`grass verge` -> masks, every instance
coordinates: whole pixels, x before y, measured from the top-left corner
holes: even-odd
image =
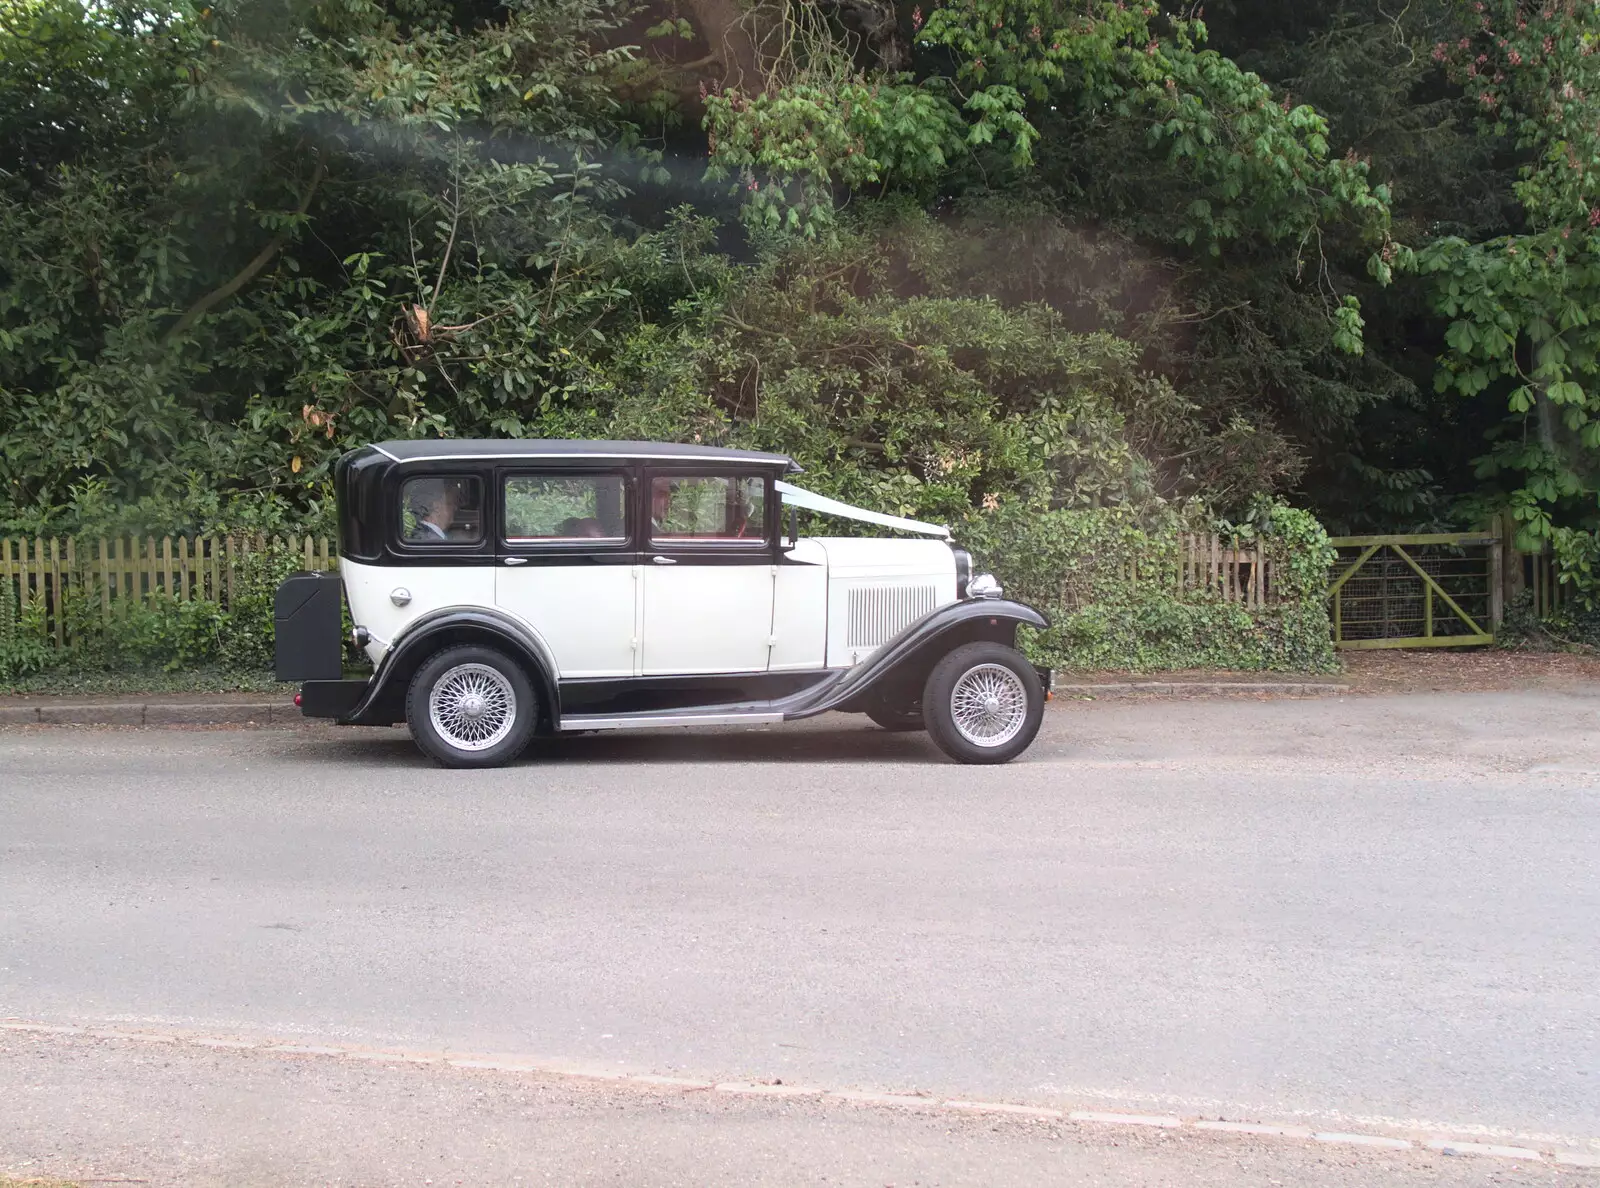
[[[290,695],[299,687],[295,684],[276,681],[271,673],[202,668],[176,671],[112,672],[101,670],[55,669],[9,682],[0,682],[0,695],[85,696],[126,696],[150,694],[253,693]]]

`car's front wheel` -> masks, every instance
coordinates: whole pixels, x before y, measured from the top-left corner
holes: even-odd
[[[1000,764],[1017,757],[1032,743],[1043,721],[1044,691],[1036,670],[1018,650],[1001,644],[984,642],[964,645],[953,650],[934,667],[925,686],[922,708],[929,736],[949,757],[967,764]]]
[[[414,741],[428,755],[446,767],[493,767],[512,761],[525,749],[536,727],[537,707],[531,684],[521,665],[492,648],[470,645],[447,648],[427,660],[412,678],[407,697],[407,719]]]

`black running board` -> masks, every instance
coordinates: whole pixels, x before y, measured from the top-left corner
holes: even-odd
[[[577,716],[562,716],[559,730],[566,732],[679,727],[706,727],[781,723],[786,717],[781,711],[751,710],[733,710],[714,707],[703,709]]]

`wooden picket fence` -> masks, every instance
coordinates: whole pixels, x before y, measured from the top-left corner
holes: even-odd
[[[1225,600],[1256,608],[1277,600],[1277,583],[1274,562],[1265,554],[1258,541],[1243,543],[1236,538],[1227,540],[1216,534],[1185,534],[1180,540],[1180,563],[1179,590],[1213,591]]]
[[[1119,576],[1130,583],[1144,581],[1172,589],[1180,598],[1191,593],[1217,597],[1255,609],[1279,600],[1275,563],[1257,542],[1211,534],[1187,533],[1179,536],[1176,566],[1169,560],[1141,567],[1135,559],[1123,562]],[[1064,602],[1069,607],[1081,605],[1095,598],[1094,590],[1073,591],[1074,578],[1067,577]]]
[[[279,537],[170,536],[87,540],[75,538],[0,538],[0,598],[9,599],[12,611],[42,610],[46,627],[58,646],[67,642],[68,624],[63,609],[65,599],[76,592],[99,604],[102,617],[109,620],[127,601],[161,595],[183,600],[207,599],[230,606],[242,565],[253,553],[296,554],[307,571],[337,569],[337,548],[328,537],[297,536]]]

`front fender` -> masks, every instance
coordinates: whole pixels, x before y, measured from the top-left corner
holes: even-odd
[[[816,690],[812,701],[786,707],[786,718],[803,718],[831,710],[852,708],[895,685],[913,687],[919,695],[924,681],[936,662],[954,648],[970,642],[989,641],[1014,646],[1017,628],[1024,625],[1040,629],[1049,627],[1048,619],[1034,608],[1012,600],[971,598],[941,606],[909,625],[864,662],[849,670],[842,678]]]
[[[405,697],[413,675],[430,656],[445,647],[471,643],[493,647],[522,662],[541,699],[541,718],[548,729],[558,729],[560,708],[553,660],[542,640],[511,616],[483,607],[455,607],[436,610],[415,620],[384,654],[364,696],[343,722],[362,725],[390,725],[405,719]]]

